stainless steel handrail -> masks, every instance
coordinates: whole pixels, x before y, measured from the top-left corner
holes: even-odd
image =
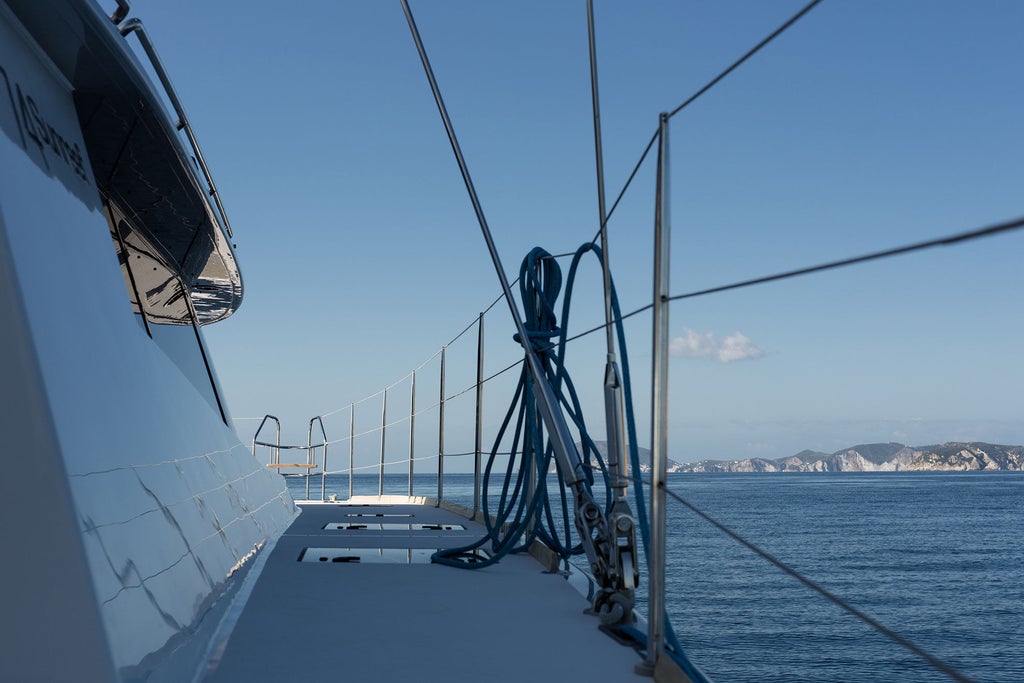
[[[282,450],[308,450],[308,445],[293,445],[281,444],[259,441],[254,441],[256,445],[276,448]]]
[[[131,18],[119,29],[122,36],[126,37],[131,33],[135,33],[164,89],[167,96],[178,117],[177,130],[184,132],[189,141],[197,163],[208,185],[208,191],[216,206],[222,223],[222,227],[229,238],[233,238],[233,232],[214,181],[205,160],[200,146],[188,118],[165,69],[141,21],[137,18]],[[119,2],[119,8],[111,17],[112,21],[123,10]]]
[[[279,464],[280,458],[281,442],[281,424],[279,419],[275,416],[268,414],[265,415],[253,436],[252,445],[252,453],[255,458],[256,454],[256,446],[259,445],[270,447],[274,450],[271,451],[271,463],[275,463]],[[263,442],[257,440],[264,426],[268,420],[273,420],[277,428],[277,440],[276,444],[270,444]]]
[[[477,359],[476,376],[474,453],[474,472],[473,513],[474,518],[481,512],[481,492],[482,486],[481,477],[482,473],[483,405],[484,361],[484,313],[480,312],[478,319]]]
[[[440,362],[439,395],[438,454],[437,485],[437,496],[438,506],[443,500],[444,461],[445,431],[445,397],[446,375],[446,345],[441,350]]]
[[[353,492],[354,482],[353,478],[354,474],[354,438],[355,403],[351,403],[350,408],[349,448],[349,499],[353,498]]]
[[[670,259],[668,114],[662,113],[659,120],[658,158],[656,192],[653,280],[652,351],[652,371],[650,525],[648,600],[648,644],[643,669],[653,673],[657,668],[658,661],[664,654],[665,634],[666,493],[665,486],[667,463],[668,390]]]
[[[309,500],[310,486],[310,478],[317,466],[316,457],[316,451],[319,447],[324,449],[323,461],[321,468],[321,500],[326,500],[326,487],[328,448],[329,442],[322,419],[318,416],[310,420],[306,445],[281,444],[281,422],[276,416],[267,414],[261,421],[252,439],[252,453],[255,458],[257,445],[271,449],[268,466],[280,469],[290,468],[301,468],[305,470],[306,499]],[[306,463],[281,463],[281,450],[301,450],[306,452]],[[259,436],[268,421],[272,421],[276,426],[276,442],[260,441]],[[323,442],[316,444],[312,442],[313,426],[319,422]]]
[[[307,464],[315,465],[315,449],[322,446],[324,450],[321,471],[321,501],[326,500],[326,482],[327,472],[328,440],[323,422],[319,416],[310,419],[307,441]],[[314,423],[319,423],[320,429],[323,439],[321,444],[314,446],[312,443],[312,435]],[[307,468],[306,475],[306,498],[309,499],[309,484],[310,468]]]
[[[383,393],[381,417],[380,444],[379,454],[380,454],[379,477],[378,496],[384,496],[384,480],[385,458],[386,439],[387,417],[387,402],[388,392],[386,388]]]
[[[130,11],[130,5],[128,0],[116,0],[117,8],[109,16],[109,18],[113,24],[118,25],[123,21]]]
[[[411,375],[410,396],[409,431],[409,443],[408,496],[412,497],[414,492],[414,468],[415,446],[415,427],[416,405],[416,371],[414,370]]]
[[[343,408],[318,415],[309,421],[306,445],[281,445],[281,424],[278,418],[269,414],[263,418],[253,437],[252,448],[254,456],[258,446],[272,449],[270,464],[283,468],[280,458],[280,450],[307,450],[307,463],[295,465],[306,468],[309,477],[315,474],[311,465],[316,465],[315,451],[323,446],[325,452],[321,472],[321,500],[327,500],[326,481],[330,475],[348,475],[348,499],[354,496],[354,475],[356,471],[376,469],[378,476],[378,495],[384,495],[384,475],[387,467],[406,464],[408,470],[407,495],[414,496],[415,462],[437,458],[437,500],[444,501],[444,461],[445,457],[474,456],[472,505],[475,514],[480,512],[484,447],[483,413],[484,409],[483,385],[504,371],[489,378],[485,376],[484,319],[490,308],[479,314],[449,345],[475,326],[477,327],[475,381],[463,389],[447,395],[447,343],[429,359],[401,379],[361,400],[352,402]],[[447,402],[475,391],[474,415],[475,419],[473,449],[466,452],[452,453],[445,452],[445,423]],[[417,382],[428,362],[440,356],[437,401],[428,406],[419,406],[417,399]],[[417,452],[416,428],[418,424],[417,417],[437,409],[437,453]],[[407,420],[409,424],[408,458],[400,460],[388,460],[386,431]],[[382,397],[379,423],[373,427],[356,433],[355,406],[375,397]],[[404,380],[410,381],[408,414],[388,420],[386,397]],[[355,439],[378,432],[380,436],[374,464],[356,467]],[[326,434],[325,418],[343,410],[348,412],[348,434],[331,441]],[[329,470],[327,462],[327,446],[348,441],[348,468]],[[263,441],[258,438],[268,421],[274,421],[277,428],[277,442]],[[322,443],[312,444],[312,430],[317,423],[321,427]],[[309,500],[308,480],[306,496]]]

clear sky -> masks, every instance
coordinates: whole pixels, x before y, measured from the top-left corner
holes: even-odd
[[[234,225],[247,294],[240,312],[205,332],[235,417],[274,413],[285,420],[286,440],[303,440],[309,418],[325,413],[330,439],[347,435],[348,413],[335,411],[403,377],[471,322],[500,292],[398,2],[166,3],[137,0],[132,9],[146,24],[190,114]],[[828,0],[671,123],[672,291],[680,293],[975,228],[1024,215],[1024,143],[1021,38],[1024,2],[1005,1]],[[1024,444],[1020,269],[1024,235],[1015,234],[676,304],[672,307],[671,458],[785,457],[806,447],[830,452],[851,444],[894,440],[917,446],[957,439]],[[597,217],[584,2],[419,1],[411,4],[510,278],[531,246],[568,252],[596,233]],[[799,0],[599,2],[596,10],[607,182],[614,198],[656,126],[658,113],[673,108],[803,5]],[[646,165],[610,224],[611,257],[625,310],[651,300],[653,164]],[[649,445],[650,316],[643,313],[628,322],[642,445]],[[599,389],[603,336],[595,335],[572,349],[594,432],[603,428]],[[487,317],[487,372],[492,373],[517,357],[508,311],[499,305]],[[449,349],[448,395],[472,383],[475,354],[473,331]],[[589,267],[571,329],[587,328],[601,319],[598,271]],[[453,403],[446,432],[449,451],[471,445],[471,393]],[[487,386],[488,426],[493,429],[511,386],[499,381]],[[420,372],[419,406],[437,400],[436,360]],[[408,412],[408,382],[391,390],[389,422]],[[418,419],[416,442],[429,452],[436,437],[430,414]],[[380,420],[380,402],[360,403],[357,432]],[[405,423],[389,432],[389,460],[403,458]],[[360,461],[373,462],[377,436],[359,441]],[[244,441],[255,423],[238,422]]]

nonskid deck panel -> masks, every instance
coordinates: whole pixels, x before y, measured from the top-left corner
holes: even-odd
[[[599,631],[597,618],[583,613],[589,604],[561,575],[547,573],[530,555],[508,556],[495,566],[473,572],[429,563],[429,551],[462,545],[483,535],[484,527],[453,512],[428,505],[390,504],[349,506],[342,504],[300,504],[303,512],[276,543],[218,665],[208,681],[299,680],[327,677],[356,681],[485,679],[494,682],[563,680],[618,681],[637,678],[632,669],[640,657]],[[408,515],[410,523],[442,526],[442,530],[382,530],[371,528],[349,531],[324,529],[352,512],[364,515]],[[334,557],[388,556],[404,561],[332,561]],[[312,561],[298,561],[314,552],[321,553]]]

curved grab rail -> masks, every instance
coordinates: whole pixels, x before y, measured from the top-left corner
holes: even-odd
[[[267,414],[262,419],[252,438],[252,453],[255,458],[257,445],[271,449],[269,461],[266,466],[280,470],[290,468],[301,468],[305,470],[305,496],[309,501],[310,487],[310,476],[317,467],[316,456],[316,449],[324,448],[323,462],[321,469],[321,501],[326,499],[327,456],[329,443],[323,421],[319,416],[312,418],[309,422],[307,444],[303,445],[281,444],[281,422],[275,415]],[[281,463],[280,455],[282,450],[301,450],[306,452],[306,463]],[[260,435],[267,423],[272,421],[276,427],[276,442],[259,440]],[[314,444],[312,439],[313,429],[318,422],[322,438],[320,443]]]
[[[119,25],[129,13],[131,8],[128,0],[116,0],[117,7],[109,16],[110,21],[115,25]]]
[[[214,181],[204,158],[201,148],[182,105],[152,42],[138,18],[132,18],[123,24],[119,29],[122,36],[127,37],[130,33],[135,33],[164,89],[167,96],[178,117],[177,130],[185,132],[195,156],[195,160],[208,185],[208,191],[216,206],[227,237],[232,238],[233,232]],[[111,18],[119,15],[124,8],[120,7]]]
[[[256,446],[260,445],[272,448],[271,455],[271,464],[280,464],[281,436],[281,424],[279,419],[275,415],[266,414],[263,418],[254,434],[252,442],[252,453],[255,458],[256,454]],[[258,437],[268,420],[272,420],[276,424],[277,434],[276,444],[267,443],[258,441]]]

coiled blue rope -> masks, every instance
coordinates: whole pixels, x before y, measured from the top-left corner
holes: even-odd
[[[437,551],[432,557],[434,563],[476,570],[496,563],[507,554],[526,550],[534,540],[540,540],[568,566],[568,557],[584,553],[581,543],[572,544],[573,515],[565,482],[559,471],[557,478],[560,525],[556,525],[548,489],[548,474],[554,452],[537,414],[532,379],[524,364],[512,401],[498,431],[484,471],[482,497],[486,535],[470,545]],[[584,485],[591,493],[594,471],[600,472],[604,482],[606,514],[610,513],[612,501],[606,464],[587,430],[581,403],[565,364],[569,317],[577,270],[584,256],[592,252],[601,263],[601,248],[594,243],[583,244],[575,253],[570,263],[560,315],[554,312],[563,281],[558,262],[540,246],[531,250],[521,263],[519,283],[528,340],[515,336],[516,342],[531,344],[562,408],[578,433],[587,479]],[[615,332],[619,346],[629,456],[633,474],[641,472],[626,340],[615,284],[610,279]],[[708,683],[708,679],[686,656],[665,614],[666,652],[695,683]],[[512,445],[495,513],[490,511],[489,484],[502,442],[511,428]],[[649,522],[640,477],[632,477],[637,518],[649,566]],[[630,625],[618,627],[628,637],[646,647],[646,634]],[[475,551],[490,542],[490,556],[482,559]],[[531,472],[536,485],[533,496],[527,497],[528,479]]]

